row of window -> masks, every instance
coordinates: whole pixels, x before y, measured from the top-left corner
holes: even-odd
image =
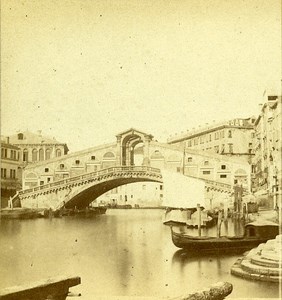
[[[65,166],[63,163],[59,165],[59,167],[62,171],[65,167]],[[80,160],[75,160],[75,164],[78,165],[80,164]],[[49,172],[49,168],[45,168],[45,172]],[[91,156],[91,159],[94,160],[95,160],[95,156]],[[97,166],[93,166],[96,167],[97,170]]]
[[[59,168],[61,169],[61,170],[65,168],[65,165],[64,164],[60,164]],[[80,162],[82,161],[78,160],[75,160],[75,165],[80,165]],[[91,155],[91,160],[95,160],[96,158],[97,157],[93,155],[92,157]],[[45,168],[45,172],[49,172],[49,168]],[[97,170],[97,167],[98,166],[94,166],[94,169],[96,167]]]
[[[201,173],[203,173],[203,175],[210,175],[211,173],[211,171],[205,170]],[[220,174],[220,178],[227,178],[227,174]]]
[[[187,161],[189,162],[193,162],[193,158],[192,157],[188,157]],[[209,165],[209,161],[207,160],[205,160],[204,163],[204,165]],[[224,170],[226,169],[226,165],[221,165],[221,169]]]
[[[7,178],[7,169],[5,168],[1,168],[1,178]],[[16,177],[16,170],[12,169],[10,169],[10,177],[8,178],[12,179],[15,179]]]
[[[225,137],[225,131],[223,130],[218,131],[214,132],[214,134],[210,133],[211,134],[206,134],[187,141],[186,146],[188,147],[192,147],[192,145],[198,145],[199,143],[202,144],[206,142],[210,142],[214,139],[215,140],[221,139]],[[232,130],[228,130],[227,135],[228,138],[232,138]]]
[[[51,182],[51,177],[47,177],[47,183]],[[46,183],[44,181],[40,181],[40,185],[44,185]]]
[[[8,151],[9,152],[7,148],[1,148],[1,158],[9,158],[15,160],[19,159],[18,158],[18,155],[16,150],[12,150],[11,148],[10,153],[9,157],[8,155]]]
[[[64,164],[60,164],[60,166],[59,166],[61,170],[65,168],[65,165]],[[80,165],[80,160],[75,160],[75,165]],[[97,158],[94,156],[95,155],[91,156],[91,160],[95,160]],[[45,168],[45,172],[49,172],[49,168]]]
[[[52,150],[48,148],[48,149],[45,150],[45,153],[43,149],[38,149],[40,150],[34,149],[32,151],[32,162],[39,161],[47,160],[51,158],[51,152]],[[29,157],[28,156],[29,152],[28,149],[24,149],[23,152],[23,161],[27,162],[29,161]],[[62,153],[61,149],[56,149],[56,157],[60,157],[62,154]]]
[[[234,150],[233,149],[233,144],[229,143],[231,144],[228,144],[228,148],[227,149],[225,144],[220,145],[222,146],[221,147],[218,145],[214,146],[214,152],[218,154],[221,154],[228,153],[232,154]],[[210,148],[206,148],[207,151],[212,150],[212,147],[208,147]],[[205,151],[205,149],[203,149],[201,150]]]
[[[225,144],[222,144],[221,147],[221,150],[219,145],[214,146],[214,149],[215,153],[222,153],[220,154],[229,153],[233,153],[233,144],[229,143],[231,144],[228,144],[228,149],[225,148]]]

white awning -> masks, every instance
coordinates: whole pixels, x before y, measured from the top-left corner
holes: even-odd
[[[162,170],[163,184],[163,201],[162,206],[176,208],[196,208],[198,203],[200,206],[205,207],[205,184],[204,180],[189,177],[182,175],[184,174],[170,172]]]

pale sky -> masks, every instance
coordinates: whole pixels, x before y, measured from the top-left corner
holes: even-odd
[[[281,0],[230,0],[144,1],[36,0],[32,1],[2,0],[1,7],[1,134],[8,135],[28,129],[33,132],[40,130],[45,134],[67,143],[71,152],[106,143],[115,141],[115,135],[132,127],[151,134],[159,141],[165,142],[169,135],[216,121],[259,114],[258,104],[263,102],[263,93],[265,89],[281,88]]]

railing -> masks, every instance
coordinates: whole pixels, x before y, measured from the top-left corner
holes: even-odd
[[[223,188],[230,189],[230,190],[232,189],[232,185],[230,184],[223,183],[215,181],[209,180],[205,180],[205,182],[214,186],[217,186]]]
[[[111,173],[126,172],[154,172],[160,174],[162,174],[161,173],[160,169],[144,166],[126,166],[124,167],[112,167],[105,169],[84,174],[57,181],[43,185],[38,186],[34,188],[31,188],[19,191],[19,195],[23,195],[29,193],[34,192],[52,187],[54,187],[73,182],[81,180],[89,179],[103,175],[106,175]]]
[[[209,184],[214,187],[218,187],[227,189],[231,191],[233,191],[233,186],[230,184],[223,183],[210,180],[205,180],[206,183]],[[248,194],[249,193],[247,188],[245,187],[243,187],[243,192],[244,194]]]

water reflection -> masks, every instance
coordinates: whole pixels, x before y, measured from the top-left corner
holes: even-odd
[[[182,270],[189,264],[196,264],[197,266],[198,275],[202,273],[207,267],[212,268],[214,273],[215,273],[219,276],[222,276],[224,269],[224,260],[231,260],[234,258],[235,262],[238,256],[233,253],[227,253],[223,255],[216,253],[208,253],[190,252],[183,249],[180,249],[173,254],[172,261],[172,265],[174,264],[179,265]]]
[[[91,300],[95,295],[146,296],[174,297],[180,294],[191,292],[219,281],[230,281],[235,287],[230,297],[246,297],[252,292],[251,297],[278,297],[278,286],[255,282],[249,282],[231,275],[230,268],[240,255],[228,254],[221,255],[211,254],[188,253],[183,250],[178,250],[171,241],[170,228],[162,224],[162,210],[108,210],[106,215],[96,216],[92,218],[72,217],[15,221],[1,220],[0,227],[0,288],[36,281],[49,277],[67,274],[81,276],[82,284],[75,289],[82,294],[81,300]],[[228,228],[222,223],[222,234],[228,231],[229,235],[242,232],[242,225],[236,225],[229,221]],[[211,234],[216,235],[216,227],[209,229],[203,229],[202,234]],[[190,233],[196,235],[198,230],[189,229]]]

